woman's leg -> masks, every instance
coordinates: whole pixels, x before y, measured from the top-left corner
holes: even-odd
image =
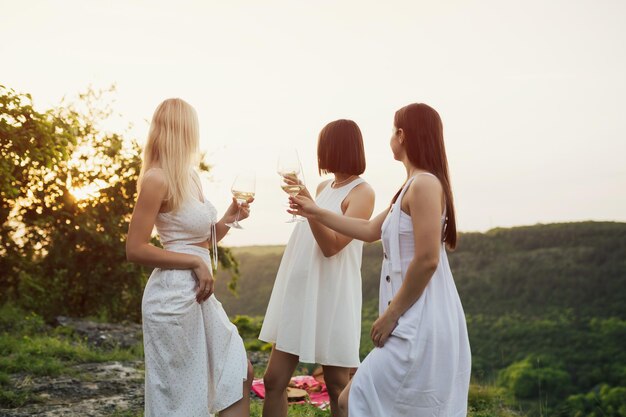
[[[326,384],[330,399],[331,413],[331,417],[336,417],[340,416],[339,405],[338,403],[340,395],[349,382],[350,368],[333,366],[327,366],[323,365],[324,376],[324,380]]]
[[[349,393],[352,381],[350,381],[341,393],[339,397],[338,404],[339,413],[336,415],[339,417],[348,417],[349,415],[348,411],[349,399]]]
[[[287,417],[288,402],[286,389],[298,363],[298,356],[277,350],[274,345],[272,350],[266,371],[264,376],[265,396],[263,407],[263,417]]]
[[[227,408],[219,412],[219,417],[249,417],[250,411],[250,391],[254,374],[253,368],[250,362],[248,360],[248,365],[247,380],[243,382],[243,397],[238,401]]]

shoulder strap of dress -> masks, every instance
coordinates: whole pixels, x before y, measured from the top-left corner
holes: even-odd
[[[400,249],[399,238],[399,229],[401,210],[401,203],[404,195],[415,178],[420,175],[429,175],[437,178],[436,176],[428,172],[420,172],[407,180],[391,209],[391,216],[390,221],[391,233],[390,244],[391,266],[393,273],[401,273]]]
[[[364,179],[359,177],[360,178],[358,178],[354,180],[350,183],[346,185],[346,194],[348,193],[358,185],[366,181]]]
[[[320,191],[319,191],[318,195],[330,188],[332,184],[332,179],[327,179],[329,180],[326,180],[322,183],[320,184],[324,184],[324,185]]]
[[[359,177],[348,184],[338,189],[332,189],[331,184],[332,186],[332,180],[327,187],[330,187],[335,193],[333,198],[336,198],[342,201],[346,198],[349,193],[358,185],[364,182],[364,179]]]
[[[397,204],[401,204],[402,199],[404,195],[408,189],[413,180],[420,174],[418,174],[409,178],[406,182],[396,200],[394,204],[394,206]],[[399,217],[399,212],[398,215]]]
[[[192,169],[191,172],[191,177],[194,184],[197,188],[198,192],[198,197],[202,199],[204,203],[205,199],[203,192],[202,186],[200,181],[199,176],[196,171]]]
[[[210,241],[211,239],[211,256],[212,265],[215,272],[218,268],[218,246],[216,238],[216,221],[212,221],[210,226],[211,230]],[[198,190],[199,196],[202,200],[203,203],[206,203],[206,198],[204,195],[202,187],[198,173],[194,170],[191,170],[191,175],[192,179]]]
[[[399,240],[399,229],[401,210],[401,202],[404,195],[412,182],[416,176],[413,176],[408,179],[402,189],[391,209],[390,218],[391,237],[390,238],[390,247],[391,267],[393,273],[401,273],[400,247]]]

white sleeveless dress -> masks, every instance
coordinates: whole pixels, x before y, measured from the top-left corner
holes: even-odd
[[[243,342],[236,328],[229,320],[219,301],[213,295],[200,305],[196,300],[196,282],[191,270],[162,269],[156,268],[151,275],[144,291],[142,307],[145,366],[145,417],[206,417],[228,407],[242,398],[243,381],[247,379],[247,358]],[[216,210],[210,202],[190,199],[176,212],[159,213],[155,224],[165,250],[201,256],[210,265],[210,252],[206,249],[191,244],[205,241],[210,238],[212,227],[216,220]]]
[[[467,400],[471,369],[471,354],[464,313],[449,265],[445,248],[442,243],[438,267],[421,296],[400,318],[397,326],[382,348],[374,348],[365,359],[353,378],[349,398],[349,417],[459,417],[467,415]],[[414,255],[414,239],[411,218],[401,210],[401,201],[407,188],[415,177],[411,177],[407,182],[384,222],[382,228],[382,238],[384,253],[380,282],[379,311],[382,314],[402,284],[408,267]]]
[[[353,240],[337,254],[328,258],[324,256],[316,241],[307,221],[296,224],[285,250],[276,278],[259,339],[276,345],[276,349],[299,356],[300,362],[345,367],[356,367],[360,364],[359,355],[362,295],[361,288],[361,266],[363,241]],[[316,203],[321,207],[341,214],[341,203],[353,188],[365,181],[360,177],[348,184],[335,189],[328,184],[317,196]]]

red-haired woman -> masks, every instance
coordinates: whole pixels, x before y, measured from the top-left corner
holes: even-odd
[[[331,416],[338,416],[338,398],[349,381],[349,370],[359,365],[359,348],[361,328],[361,278],[362,242],[337,233],[318,222],[301,222],[295,227],[285,250],[277,275],[259,338],[274,344],[264,377],[266,392],[263,411],[264,417],[287,417],[287,398],[286,389],[298,362],[321,363],[330,398]],[[317,188],[316,202],[340,218],[369,219],[374,209],[374,191],[360,176],[366,167],[362,136],[358,125],[350,120],[336,120],[325,126],[320,133],[318,141],[318,166],[320,173],[334,173],[334,180],[323,181]],[[305,189],[300,194],[310,198],[309,192]]]
[[[347,236],[369,242],[382,239],[384,254],[380,282],[379,317],[372,326],[371,335],[375,347],[362,363],[350,384],[340,396],[341,414],[355,417],[408,416],[465,416],[471,368],[471,355],[464,313],[448,262],[445,246],[453,250],[456,244],[456,222],[444,143],[442,122],[437,112],[426,104],[411,104],[396,111],[390,145],[395,159],[404,163],[408,178],[394,199],[390,207],[372,220],[346,218],[319,207],[311,200],[301,196],[292,197],[292,212],[307,217]]]

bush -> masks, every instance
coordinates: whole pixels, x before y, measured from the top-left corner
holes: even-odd
[[[558,410],[558,414],[563,416],[580,417],[626,417],[626,387],[611,387],[608,385],[604,384],[585,394],[579,394],[570,396]]]
[[[523,360],[512,364],[501,372],[498,379],[498,383],[502,386],[507,388],[516,398],[520,399],[543,398],[547,397],[554,398],[562,398],[571,393],[572,387],[571,379],[568,373],[560,367],[559,363],[550,358],[530,355]]]

